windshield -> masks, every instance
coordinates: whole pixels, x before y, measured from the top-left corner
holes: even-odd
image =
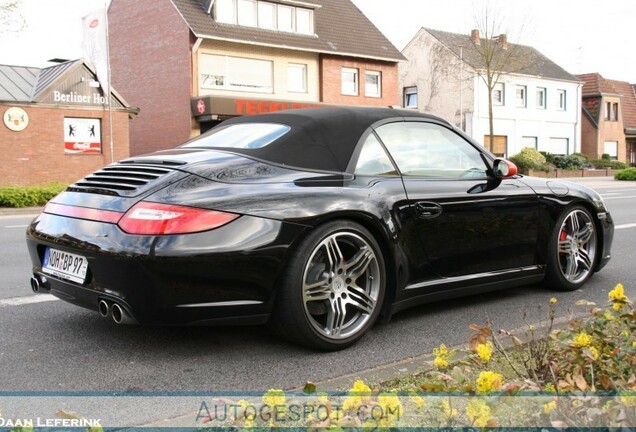
[[[251,149],[256,149],[264,147],[287,133],[291,128],[285,125],[272,123],[242,123],[218,127],[185,144],[180,147],[197,147],[220,148]]]

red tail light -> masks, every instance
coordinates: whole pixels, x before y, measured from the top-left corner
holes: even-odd
[[[118,224],[121,229],[129,234],[148,235],[186,234],[206,231],[220,227],[240,217],[236,214],[176,205],[169,205],[142,201],[133,206],[123,217]]]

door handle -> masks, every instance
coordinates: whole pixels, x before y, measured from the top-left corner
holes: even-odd
[[[423,219],[427,219],[434,218],[438,216],[442,213],[442,208],[439,204],[431,202],[417,202],[415,205],[415,210],[418,217]]]

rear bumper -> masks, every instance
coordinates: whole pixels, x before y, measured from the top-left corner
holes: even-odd
[[[135,321],[141,324],[165,325],[222,324],[254,324],[267,322],[274,302],[276,281],[284,266],[285,258],[291,242],[303,227],[265,219],[244,216],[223,227],[203,233],[173,236],[133,236],[123,233],[116,225],[47,214],[41,214],[27,230],[27,243],[35,277],[40,280],[40,292],[48,292],[67,302],[96,311],[100,300],[118,304]],[[42,262],[47,246],[87,257],[88,268],[85,283],[78,283],[47,274],[42,271]]]

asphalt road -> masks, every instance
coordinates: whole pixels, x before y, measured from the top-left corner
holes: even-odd
[[[619,282],[624,284],[628,296],[636,299],[636,268],[633,257],[636,240],[636,184],[602,180],[582,180],[602,192],[617,226],[612,259],[606,268],[591,279],[582,291],[567,293],[546,291],[537,286],[531,286],[417,307],[398,314],[390,323],[377,325],[355,347],[336,353],[317,352],[283,342],[270,335],[265,327],[173,328],[129,326],[117,326],[94,313],[42,295],[32,295],[29,285],[30,266],[24,240],[24,228],[30,216],[0,216],[0,391],[41,392],[80,391],[103,392],[164,391],[260,391],[272,388],[292,389],[301,386],[308,380],[318,382],[427,353],[440,344],[454,345],[464,343],[470,332],[468,325],[472,323],[483,324],[488,317],[497,328],[514,329],[543,319],[550,297],[558,298],[560,315],[567,316],[576,301],[583,298],[605,305],[608,292]]]

